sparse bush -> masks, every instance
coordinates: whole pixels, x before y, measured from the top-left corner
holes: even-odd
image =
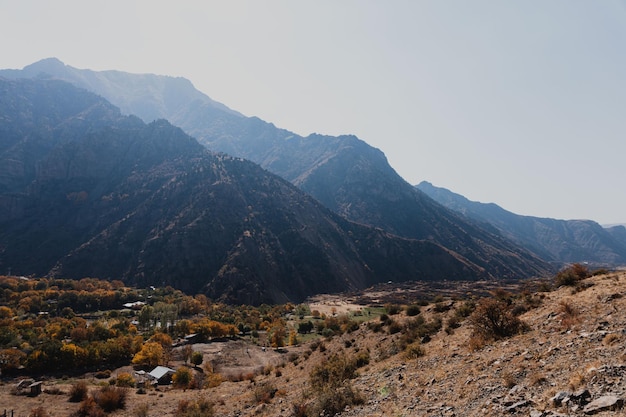
[[[534,372],[536,373],[531,374],[529,378],[529,382],[531,386],[538,386],[547,383],[547,381],[546,377],[542,374],[538,372]]]
[[[142,403],[138,405],[133,409],[133,413],[134,417],[147,417],[149,416],[148,411],[149,413],[149,404],[147,403]]]
[[[121,373],[117,376],[116,385],[119,387],[127,387],[132,388],[134,387],[136,382],[132,375],[128,373]]]
[[[41,406],[34,409],[32,409],[29,415],[29,417],[49,417],[49,415],[44,408],[44,407]]]
[[[555,284],[557,287],[564,286],[573,286],[591,275],[587,267],[578,263],[576,263],[558,272],[555,277]]]
[[[420,314],[420,306],[417,304],[410,304],[412,305],[408,305],[405,310],[407,316],[415,316],[419,314]]]
[[[569,388],[573,391],[574,391],[581,387],[586,383],[586,379],[584,373],[583,373],[579,371],[573,373],[569,380]]]
[[[335,354],[320,364],[314,367],[310,374],[309,381],[313,389],[318,392],[322,392],[328,390],[332,390],[342,385],[344,381],[354,378],[357,367],[356,362],[344,355],[339,355]]]
[[[96,402],[93,397],[86,397],[80,404],[78,410],[70,415],[72,417],[106,417],[106,413]]]
[[[175,417],[212,417],[214,414],[213,403],[203,397],[194,401],[188,400],[181,400],[179,401],[177,409],[174,414]]]
[[[107,379],[111,377],[111,371],[109,370],[103,370],[95,373],[94,375],[96,379]]]
[[[460,318],[466,318],[470,316],[475,309],[476,308],[476,304],[473,300],[468,300],[457,306],[455,310],[455,316],[456,316]]]
[[[410,344],[405,348],[405,357],[410,360],[416,359],[420,357],[424,356],[425,353],[423,348],[419,342],[415,342]]]
[[[602,341],[603,345],[608,346],[614,345],[615,343],[619,342],[620,338],[620,335],[616,333],[608,333],[610,334],[606,334]]]
[[[294,403],[292,407],[292,413],[293,417],[307,417],[309,408],[307,403],[303,402],[297,402],[299,403]]]
[[[456,328],[460,327],[461,323],[459,316],[455,315],[451,315],[447,320],[445,330],[447,334],[452,334]]]
[[[400,305],[388,303],[389,304],[385,304],[385,309],[389,315],[394,315],[398,314],[402,311],[402,307]]]
[[[355,366],[358,368],[368,365],[370,361],[370,357],[369,352],[365,351],[360,351],[355,357]]]
[[[403,328],[403,326],[399,323],[395,321],[392,321],[389,326],[388,329],[389,335],[399,333]]]
[[[192,381],[193,377],[192,373],[190,369],[185,367],[181,367],[177,369],[172,378],[173,385],[177,388],[187,389]]]
[[[365,400],[361,393],[349,384],[345,384],[334,392],[323,392],[317,399],[316,406],[311,409],[312,413],[309,413],[310,416],[320,416],[324,415],[333,416],[342,413],[347,406],[363,404]]]
[[[262,403],[269,404],[278,391],[274,385],[266,382],[267,383],[258,384],[255,388],[253,392],[254,400],[257,403]]]
[[[46,388],[44,391],[46,394],[53,395],[62,395],[67,394],[57,386],[53,386],[53,387]]]
[[[503,383],[505,387],[509,389],[517,385],[517,380],[514,374],[510,372],[504,372],[502,376]]]
[[[69,402],[80,402],[87,398],[88,390],[86,382],[82,381],[78,381],[78,382],[72,385],[70,389],[69,396]]]
[[[198,366],[202,364],[203,362],[203,356],[202,352],[198,352],[196,351],[197,352],[193,352],[191,356],[191,362],[194,366]]]
[[[559,304],[559,312],[561,316],[561,324],[564,328],[569,329],[580,321],[579,316],[579,312],[578,308],[568,301],[562,299]]]
[[[223,382],[223,378],[221,374],[217,373],[211,373],[207,375],[205,383],[207,388],[213,388],[217,387]]]
[[[97,405],[103,410],[108,413],[114,411],[118,409],[124,409],[126,404],[127,392],[125,389],[117,387],[105,386],[100,389],[100,390],[93,393],[93,397]]]
[[[506,302],[491,298],[481,299],[474,312],[470,315],[469,320],[473,328],[473,334],[479,336],[487,340],[494,340],[509,337],[518,333],[524,330],[526,326],[519,318],[512,314],[510,307]]]

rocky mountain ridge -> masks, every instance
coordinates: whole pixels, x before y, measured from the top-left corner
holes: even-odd
[[[400,238],[379,230],[353,223],[333,213],[288,182],[241,158],[212,153],[178,128],[161,119],[147,125],[135,116],[122,116],[117,109],[100,97],[61,81],[28,79],[0,81],[0,268],[21,275],[48,275],[79,278],[88,276],[122,280],[137,285],[169,285],[191,292],[203,291],[212,298],[238,303],[270,303],[301,300],[312,294],[358,289],[387,280],[474,279],[485,278],[489,275],[463,257],[430,242]]]
[[[33,77],[62,79],[93,91],[121,107],[124,112],[152,117],[162,117],[180,127],[210,149],[248,159],[293,183],[314,197],[327,207],[349,220],[373,226],[405,238],[431,241],[459,254],[493,277],[514,278],[545,275],[554,270],[551,265],[505,238],[461,217],[438,204],[403,180],[389,165],[383,153],[353,136],[330,137],[321,135],[299,136],[256,118],[243,116],[190,89],[190,83],[169,77],[126,74],[113,71],[96,72],[76,69],[50,58],[20,70],[0,71],[0,77]],[[158,112],[145,112],[146,107]]]
[[[557,263],[586,262],[600,266],[626,265],[626,228],[619,226],[604,228],[597,223],[590,220],[561,220],[518,215],[503,209],[497,205],[474,202],[460,195],[443,188],[436,187],[426,181],[415,186],[441,204],[460,213],[468,218],[494,228],[504,236],[516,242],[544,259]]]

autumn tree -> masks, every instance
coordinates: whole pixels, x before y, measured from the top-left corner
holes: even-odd
[[[163,347],[160,343],[156,342],[146,342],[143,346],[140,351],[136,353],[132,360],[133,365],[134,364],[154,367],[156,366],[165,364],[165,355]]]

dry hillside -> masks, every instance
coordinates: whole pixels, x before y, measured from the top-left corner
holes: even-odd
[[[622,415],[621,405],[626,397],[626,315],[626,271],[586,278],[575,287],[562,287],[551,292],[531,293],[511,298],[503,291],[496,291],[495,295],[526,311],[518,317],[527,325],[521,334],[490,341],[473,336],[469,319],[455,320],[467,302],[447,298],[423,307],[418,315],[409,317],[406,311],[388,316],[386,323],[377,317],[360,325],[358,329],[330,339],[317,339],[278,352],[240,341],[221,342],[217,344],[195,345],[194,350],[201,351],[216,371],[237,382],[227,380],[216,387],[198,390],[166,388],[150,389],[144,395],[129,387],[125,409],[112,412],[113,416],[174,416],[181,400],[195,401],[202,397],[213,403],[213,414],[221,416],[302,416],[319,413],[321,403],[342,405],[341,416],[491,416],[512,415],[535,416]],[[68,416],[79,408],[78,404],[68,402],[68,393],[73,380],[44,380],[44,393],[34,397],[11,395],[16,381],[5,381],[0,388],[0,409],[14,410],[14,416],[25,417],[39,406],[50,416]],[[407,329],[417,326],[419,316],[423,327],[439,321],[442,329],[420,341],[407,336]],[[337,315],[346,305],[351,309],[358,308],[335,299],[331,302]],[[89,375],[84,378],[95,390],[99,381]],[[344,372],[351,364],[358,369],[354,372]],[[65,393],[58,396],[45,392],[56,390]],[[343,396],[350,397],[345,408],[341,402]],[[596,407],[600,400],[607,403]]]

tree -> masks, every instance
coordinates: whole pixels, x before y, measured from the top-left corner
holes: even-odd
[[[290,346],[294,346],[298,345],[299,342],[297,337],[297,333],[295,330],[291,330],[289,333],[289,344]]]
[[[191,356],[191,363],[196,366],[198,366],[202,364],[203,362],[203,354],[200,352],[195,351]]]
[[[190,369],[186,367],[181,367],[176,370],[172,378],[173,385],[178,388],[187,389],[191,382],[193,377],[192,373]]]
[[[312,331],[314,327],[314,325],[310,320],[306,322],[301,322],[298,327],[298,333],[305,334],[306,334]]]
[[[163,347],[160,343],[156,342],[146,342],[143,346],[139,352],[133,357],[132,362],[134,364],[150,366],[154,367],[165,363],[165,355]]]
[[[272,347],[275,348],[284,347],[284,339],[286,335],[286,331],[285,326],[281,323],[276,322],[272,326],[270,330],[270,342]]]
[[[193,349],[191,345],[184,345],[181,350],[181,355],[184,361],[185,365],[186,365],[189,360],[194,352],[193,353]]]

